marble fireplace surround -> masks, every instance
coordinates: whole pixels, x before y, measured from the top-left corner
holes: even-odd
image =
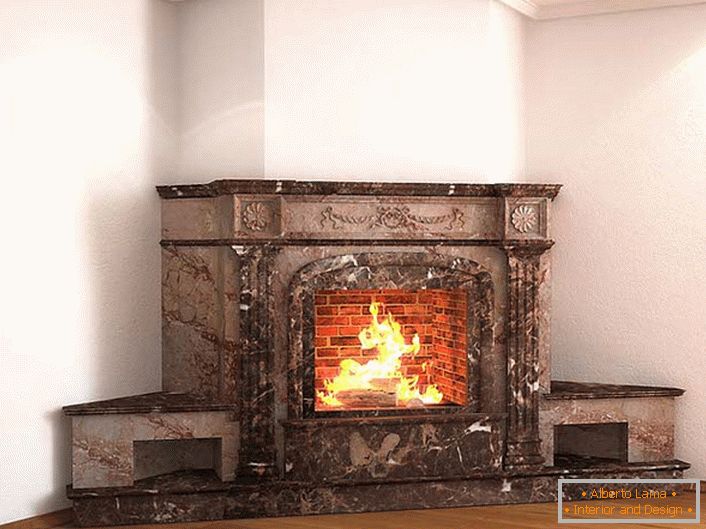
[[[481,398],[493,399],[498,397],[492,382],[501,379],[505,372],[493,373],[490,362],[485,377],[481,377],[481,359],[490,361],[494,352],[493,341],[493,286],[490,274],[474,262],[467,259],[423,253],[398,252],[394,253],[373,252],[332,257],[315,261],[299,270],[290,284],[289,315],[289,396],[288,417],[292,419],[334,416],[330,411],[317,414],[314,410],[314,298],[317,292],[323,290],[391,289],[400,290],[443,289],[461,289],[466,295],[468,308],[467,325],[468,346],[466,351],[468,382],[466,406],[452,407],[453,411],[477,412],[482,409],[492,409],[488,402],[484,406]],[[341,416],[381,415],[381,412],[344,412],[334,414]],[[419,415],[419,410],[408,410]],[[388,413],[401,413],[400,409]],[[434,413],[432,408],[424,413]]]
[[[95,525],[359,511],[554,500],[556,476],[680,476],[688,464],[673,459],[673,402],[678,389],[568,385],[551,381],[549,352],[551,205],[561,186],[550,184],[426,184],[223,180],[205,184],[157,187],[162,201],[163,392],[65,407],[74,424],[74,482],[69,491],[79,525]],[[461,289],[468,294],[468,402],[465,406],[373,412],[314,412],[314,294],[318,289]],[[552,467],[553,425],[586,422],[628,422],[631,459],[616,465],[579,465],[572,469]],[[138,440],[216,439],[213,465],[203,464],[209,454],[183,455],[179,466],[155,444],[140,460],[139,473],[130,466],[130,445]],[[171,473],[150,477],[149,469],[171,469]]]

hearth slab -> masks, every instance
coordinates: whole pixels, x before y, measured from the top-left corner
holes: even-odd
[[[193,394],[178,392],[161,391],[156,392],[66,406],[62,408],[66,416],[83,415],[131,414],[138,413],[167,413],[205,411],[231,411],[236,408],[232,403],[220,402]]]
[[[545,400],[595,399],[628,398],[671,397],[677,397],[683,395],[685,390],[679,388],[669,387],[610,384],[551,380],[551,392],[543,396]]]
[[[162,523],[205,520],[383,511],[428,508],[457,507],[492,504],[536,503],[557,501],[557,478],[680,478],[690,464],[673,459],[664,462],[608,464],[572,469],[549,467],[537,471],[520,473],[502,472],[492,476],[451,479],[403,479],[363,483],[350,481],[337,483],[317,484],[277,480],[253,480],[249,483],[235,482],[220,491],[214,477],[203,473],[197,476],[183,473],[144,480],[132,487],[74,490],[68,487],[68,496],[73,500],[77,523],[81,526],[114,525],[145,523]],[[199,491],[199,481],[212,484]]]

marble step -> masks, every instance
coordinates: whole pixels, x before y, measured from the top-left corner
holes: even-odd
[[[551,502],[556,501],[558,478],[584,478],[602,479],[635,477],[665,479],[680,478],[689,465],[679,460],[657,462],[604,465],[575,469],[544,468],[521,473],[504,471],[493,475],[442,479],[379,480],[375,482],[304,483],[295,481],[270,479],[258,480],[237,480],[224,486],[213,473],[194,471],[175,473],[139,481],[130,487],[82,489],[68,488],[68,497],[73,500],[78,526],[101,526],[115,524],[141,524],[289,515],[303,515],[467,506],[477,505]]]
[[[678,388],[590,383],[566,381],[552,381],[550,392],[540,396],[540,436],[542,440],[542,450],[546,465],[553,465],[555,434],[555,427],[566,425],[625,425],[627,440],[627,458],[629,462],[647,462],[674,459],[674,433],[675,399],[683,394],[684,390]]]
[[[675,397],[680,396],[684,393],[683,389],[667,387],[632,385],[624,385],[567,381],[551,381],[551,392],[544,395],[544,399],[549,400],[597,399],[634,398],[665,397]]]
[[[129,487],[145,476],[180,468],[199,468],[209,465],[222,482],[234,479],[237,454],[237,442],[239,427],[234,414],[235,407],[228,403],[212,401],[199,396],[182,393],[157,392],[73,405],[64,408],[64,413],[72,419],[72,489],[104,487]]]
[[[64,414],[68,416],[150,413],[168,413],[206,411],[229,411],[235,409],[235,404],[210,400],[201,396],[186,393],[162,391],[71,405],[63,407]]]

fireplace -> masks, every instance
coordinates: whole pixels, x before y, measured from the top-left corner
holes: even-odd
[[[673,458],[673,405],[681,390],[551,381],[549,341],[551,256],[550,216],[558,185],[530,184],[395,184],[226,180],[207,184],[161,187],[162,221],[163,392],[65,407],[73,427],[73,483],[68,489],[79,525],[121,524],[545,501],[555,500],[558,476],[611,478],[616,476],[677,477],[688,465]],[[555,437],[555,426],[562,432],[599,431],[606,423],[623,423],[628,454],[606,465],[594,459],[575,464],[563,456],[576,453],[577,435]]]
[[[468,397],[467,384],[467,305],[464,291],[439,289],[410,290],[379,289],[375,290],[324,290],[315,292],[315,412],[375,409],[431,409],[446,406],[465,406]]]

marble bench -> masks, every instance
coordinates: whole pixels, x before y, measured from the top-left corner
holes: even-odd
[[[104,487],[130,487],[137,480],[180,470],[212,469],[222,481],[233,481],[236,465],[238,423],[234,421],[233,405],[208,401],[200,397],[181,393],[159,392],[69,406],[63,408],[65,414],[72,418],[72,489]]]
[[[585,425],[627,423],[627,462],[643,462],[666,461],[674,458],[674,412],[675,398],[683,394],[684,390],[676,388],[584,383],[580,382],[552,381],[550,392],[540,398],[540,433],[545,464],[550,465],[554,464],[554,427],[564,425]]]

